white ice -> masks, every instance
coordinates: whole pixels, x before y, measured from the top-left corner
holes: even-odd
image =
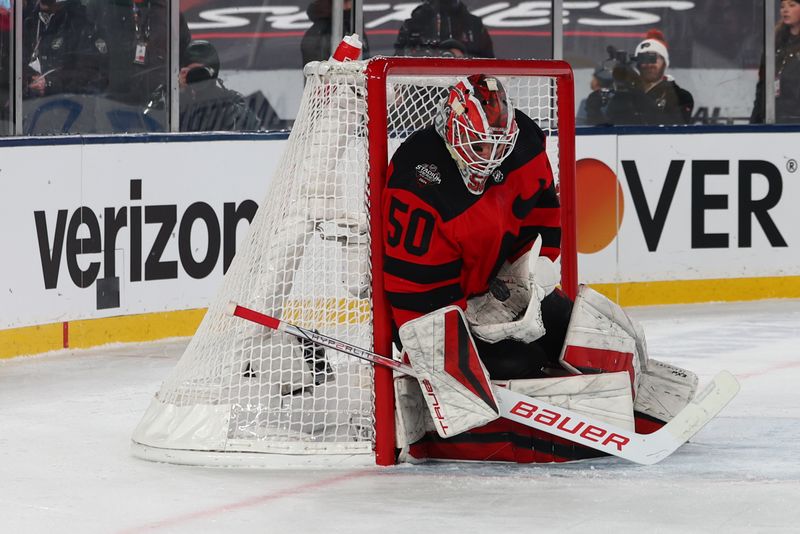
[[[187,339],[66,351],[0,361],[0,533],[127,533],[150,532],[189,533],[449,533],[706,532],[725,533],[800,532],[800,300],[782,300],[747,303],[633,308],[629,312],[645,324],[651,356],[695,370],[703,383],[722,367],[734,372],[743,386],[740,395],[690,442],[660,464],[645,468],[613,458],[554,465],[463,464],[455,463],[342,470],[280,470],[190,467],[147,462],[129,455],[130,436],[157,388],[178,360]]]

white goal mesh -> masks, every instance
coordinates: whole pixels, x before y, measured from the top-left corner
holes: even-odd
[[[386,313],[373,307],[370,256],[370,210],[367,130],[374,110],[368,115],[365,62],[331,63],[309,63],[302,103],[284,154],[261,205],[213,303],[172,374],[165,380],[133,435],[134,453],[146,458],[187,463],[237,463],[270,464],[277,453],[279,465],[289,454],[305,463],[317,455],[334,456],[341,462],[371,463],[375,434],[373,372],[370,365],[350,357],[303,344],[293,337],[224,314],[229,301],[366,348],[372,348],[373,313]],[[389,156],[411,132],[431,124],[438,104],[457,76],[389,76],[386,86]],[[500,76],[515,105],[538,122],[551,137],[547,152],[556,171],[558,158],[555,80],[544,76]]]

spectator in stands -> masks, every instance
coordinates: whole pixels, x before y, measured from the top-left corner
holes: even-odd
[[[331,56],[332,6],[332,0],[313,0],[308,7],[306,13],[312,25],[305,33],[301,41],[301,50],[303,66],[311,61],[319,61],[326,60]],[[352,16],[352,0],[343,0],[343,35],[348,35],[354,32]],[[368,57],[368,44],[366,36],[362,35],[360,38],[362,42],[362,58]]]
[[[254,131],[259,129],[260,122],[240,93],[226,88],[219,78],[220,60],[217,51],[210,42],[203,40],[195,40],[190,42],[185,51],[185,57],[179,73],[180,97],[180,131]],[[162,86],[159,96],[149,106],[148,110],[165,108],[166,92]]]
[[[102,31],[87,17],[85,7],[77,0],[38,0],[33,10],[23,23],[23,97],[28,98],[67,93],[78,94],[90,94],[102,92],[108,84],[108,46]]]
[[[647,34],[647,38],[637,46],[634,53],[644,92],[649,99],[655,103],[657,111],[654,117],[655,124],[669,125],[680,124],[689,124],[694,106],[692,94],[677,85],[673,77],[666,74],[666,70],[669,66],[669,55],[666,41],[662,33],[657,30],[650,30]]]
[[[442,49],[442,43],[455,41],[462,44],[466,57],[477,57],[494,58],[493,42],[480,18],[470,13],[461,0],[426,0],[414,10],[410,18],[402,23],[395,45],[395,55],[442,55],[437,52]]]
[[[774,85],[776,122],[781,123],[800,123],[800,0],[782,0],[780,10],[781,19],[775,30],[775,78]],[[763,57],[762,59],[753,110],[750,123],[763,123],[765,119],[765,70]]]
[[[167,0],[93,0],[89,0],[87,8],[101,27],[106,28],[111,64],[109,78],[108,97],[143,109],[159,86],[165,85],[169,74],[167,69],[168,47],[167,35],[169,26]],[[182,13],[179,18],[179,55],[182,64],[186,48],[191,39],[189,28]]]
[[[657,116],[658,110],[654,102],[645,93],[641,76],[626,53],[609,46],[609,57],[595,71],[595,77],[598,81],[586,100],[586,124],[607,126],[616,125],[640,125],[657,124]]]
[[[444,41],[436,43],[430,43],[423,47],[406,49],[405,55],[428,57],[445,57],[458,58],[467,57],[468,53],[465,44],[455,39],[448,39]]]
[[[613,81],[611,69],[607,67],[606,63],[602,63],[594,69],[590,82],[590,87],[591,91],[587,98],[582,99],[576,113],[576,124],[580,125],[593,124],[598,124],[604,122],[604,117],[598,117],[597,113],[601,113],[603,105],[603,100],[607,100],[613,87]],[[593,115],[590,119],[589,112],[590,106],[592,110]]]
[[[669,65],[669,55],[663,35],[659,30],[652,30],[647,33],[647,38],[638,45],[632,57],[609,46],[609,58],[604,62],[602,71],[609,71],[612,83],[610,88],[599,87],[587,97],[586,106],[587,123],[594,125],[669,125],[690,123],[694,104],[692,94],[679,87],[672,77],[664,73]]]

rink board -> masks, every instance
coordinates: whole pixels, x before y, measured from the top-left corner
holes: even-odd
[[[262,201],[286,140],[275,136],[166,136],[157,137],[18,139],[0,141],[2,167],[0,221],[5,260],[0,266],[0,357],[102,343],[190,335],[219,284],[225,266],[248,229],[248,218]],[[579,278],[626,305],[744,300],[800,296],[800,228],[792,199],[800,198],[800,183],[797,179],[800,132],[784,131],[734,133],[587,135],[577,138],[579,214]],[[93,320],[116,317],[114,323]]]

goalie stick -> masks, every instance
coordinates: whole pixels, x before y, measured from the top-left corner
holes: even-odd
[[[693,436],[734,398],[739,390],[739,383],[728,371],[721,371],[713,379],[693,400],[670,421],[660,429],[650,434],[640,434],[558,406],[494,385],[493,390],[501,417],[562,438],[639,464],[652,465],[664,459]],[[231,302],[225,312],[229,314],[328,348],[416,377],[414,369],[409,365],[311,330],[306,329]]]

